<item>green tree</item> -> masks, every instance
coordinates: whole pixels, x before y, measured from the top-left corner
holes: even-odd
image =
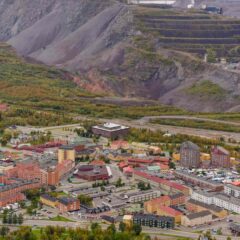
[[[18,223],[19,225],[23,224],[24,218],[23,220],[23,215],[21,214],[19,214],[18,219]]]
[[[215,50],[210,48],[211,49],[207,49],[207,61],[210,63],[215,63],[216,61],[216,54]]]
[[[16,214],[13,214],[12,221],[13,224],[17,224],[18,222],[18,218]]]
[[[134,233],[137,235],[137,236],[141,234],[142,230],[142,229],[141,225],[137,224],[134,224],[132,228]]]
[[[3,238],[4,237],[8,234],[9,230],[9,228],[5,226],[4,226],[0,228],[0,234]]]
[[[119,231],[124,232],[126,229],[126,224],[122,222],[120,222],[119,225]]]

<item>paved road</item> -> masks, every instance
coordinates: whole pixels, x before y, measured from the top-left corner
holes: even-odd
[[[210,119],[210,118],[199,117],[180,115],[164,115],[162,116],[147,116],[140,119],[139,118],[139,122],[143,123],[147,123],[151,120],[158,119],[175,119],[192,120],[199,120],[211,122],[226,124],[238,126],[240,126],[240,122],[227,121],[223,120]]]
[[[211,139],[215,139],[218,138],[223,137],[227,139],[231,138],[237,140],[235,141],[240,141],[240,133],[229,132],[201,129],[190,128],[186,127],[181,127],[166,125],[154,124],[146,122],[139,120],[134,120],[106,119],[102,119],[104,122],[109,121],[118,124],[126,125],[130,127],[139,128],[149,129],[154,131],[156,130],[160,130],[164,132],[167,132],[171,134],[184,134],[193,136],[197,136]]]
[[[89,228],[89,227],[91,223],[90,221],[67,222],[56,221],[42,220],[25,220],[24,225],[35,227],[36,226],[40,227],[53,226],[59,226],[75,228],[79,227],[84,228]],[[143,228],[143,232],[150,235],[152,237],[160,237],[161,235],[178,236],[195,239],[198,239],[199,235],[199,233],[181,231],[177,230],[167,230],[159,229],[147,228]],[[218,240],[226,240],[227,236],[214,235],[214,237]],[[102,229],[106,229],[109,225],[101,223]],[[235,237],[231,236],[231,240],[239,240],[239,237]]]
[[[144,232],[148,234],[152,237],[160,237],[161,234],[165,235],[164,234],[172,236],[179,236],[188,238],[197,239],[198,239],[199,235],[200,235],[199,233],[187,232],[174,230],[170,230],[154,229],[144,228],[143,231]],[[214,236],[216,239],[217,240],[226,240],[227,238],[227,236],[214,235]],[[235,237],[231,236],[231,239],[234,240],[239,240],[239,237]]]
[[[212,139],[223,137],[227,139],[231,138],[237,140],[235,141],[240,141],[240,133],[229,132],[212,130],[200,129],[186,127],[182,127],[167,125],[153,124],[149,122],[150,120],[154,119],[163,118],[167,119],[168,118],[199,120],[207,120],[212,122],[228,124],[233,125],[240,126],[240,123],[235,122],[231,122],[220,120],[209,119],[205,118],[189,116],[178,116],[176,115],[172,116],[164,115],[162,116],[148,116],[141,118],[137,120],[115,119],[98,119],[99,121],[104,122],[112,122],[118,124],[126,125],[130,127],[139,128],[149,129],[154,131],[156,130],[160,130],[164,132],[168,132],[171,134],[183,134],[202,137]],[[83,120],[92,119],[85,116],[78,116],[74,119],[79,120]]]

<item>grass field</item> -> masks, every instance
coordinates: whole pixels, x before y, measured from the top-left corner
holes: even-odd
[[[235,132],[240,132],[240,126],[235,126],[230,124],[218,123],[209,121],[201,120],[180,119],[179,119],[157,119],[150,121],[155,124],[167,125],[183,127],[197,128],[201,129],[214,130],[220,131]]]
[[[50,221],[56,221],[69,222],[74,222],[74,221],[62,216],[58,215],[58,216],[51,218]]]

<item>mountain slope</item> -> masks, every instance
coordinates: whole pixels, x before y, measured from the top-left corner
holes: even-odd
[[[77,0],[0,0],[0,40],[7,41],[22,55],[44,63],[66,69],[73,74],[73,79],[79,86],[95,93],[97,92],[110,95],[117,95],[123,97],[137,97],[157,100],[163,103],[181,107],[196,111],[237,111],[240,105],[240,74],[236,72],[231,72],[213,65],[204,63],[199,59],[211,47],[220,56],[238,57],[238,48],[239,40],[234,33],[239,31],[240,20],[222,19],[221,17],[209,16],[201,12],[191,12],[176,10],[164,10],[157,8],[146,8],[126,5],[115,0]],[[220,28],[216,23],[221,20],[228,28]],[[193,28],[190,32],[186,30],[185,24]],[[206,29],[206,23],[213,29]],[[223,36],[223,40],[220,38],[215,36]],[[189,22],[196,25],[191,26]],[[224,36],[222,32],[225,29]]]

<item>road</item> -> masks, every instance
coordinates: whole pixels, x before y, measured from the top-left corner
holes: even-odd
[[[98,120],[102,122],[112,122],[118,124],[125,125],[130,127],[137,128],[149,129],[153,131],[160,130],[164,132],[167,132],[171,134],[184,134],[193,136],[197,136],[210,139],[220,139],[218,138],[223,137],[226,139],[235,139],[236,141],[240,141],[240,133],[221,131],[203,129],[199,129],[186,127],[182,127],[167,125],[156,124],[150,123],[150,120],[157,119],[165,119],[169,118],[174,119],[182,119],[211,121],[212,122],[227,124],[231,125],[240,126],[240,123],[227,121],[210,119],[206,118],[189,116],[185,115],[178,116],[178,115],[171,116],[167,115],[164,115],[160,116],[147,116],[136,120],[118,119],[107,119],[103,118]],[[88,120],[92,119],[85,116],[78,116],[74,118],[77,120]]]
[[[167,132],[171,134],[184,134],[188,135],[201,137],[211,139],[220,139],[218,138],[223,137],[226,139],[234,139],[239,142],[240,140],[240,133],[229,132],[212,130],[200,129],[191,128],[185,127],[180,127],[167,125],[153,124],[146,121],[142,121],[142,119],[138,120],[108,119],[101,119],[105,122],[110,122],[108,121],[118,124],[125,125],[130,127],[137,128],[149,129],[153,131],[160,130],[164,132]]]
[[[58,226],[74,228],[80,227],[81,228],[89,228],[92,222],[88,221],[67,222],[56,221],[44,220],[26,220],[23,225],[35,227],[37,226],[39,227],[54,226]],[[156,237],[160,237],[161,235],[181,237],[191,238],[195,240],[196,238],[197,240],[200,234],[198,233],[181,231],[177,230],[168,230],[156,228],[147,228],[143,227],[143,232],[149,235],[153,238]],[[219,235],[215,235],[213,236],[217,239],[215,240],[226,240],[228,236]],[[102,228],[105,229],[110,225],[107,224],[100,223]],[[239,240],[239,237],[230,236],[232,240]]]
[[[143,232],[148,234],[152,237],[160,237],[162,233],[162,235],[166,235],[180,237],[190,238],[195,240],[198,239],[198,238],[200,234],[198,233],[191,232],[187,232],[175,230],[167,230],[159,229],[143,228]],[[214,235],[215,239],[218,240],[226,240],[227,238],[227,236],[218,235]],[[231,236],[231,239],[234,240],[239,240],[239,237],[237,237]]]
[[[212,122],[226,124],[237,126],[240,126],[240,122],[227,121],[221,120],[212,119],[208,118],[200,117],[189,116],[181,115],[164,115],[162,116],[147,116],[140,119],[139,120],[142,124],[147,123],[151,120],[158,119],[174,119],[191,120],[198,120]]]

